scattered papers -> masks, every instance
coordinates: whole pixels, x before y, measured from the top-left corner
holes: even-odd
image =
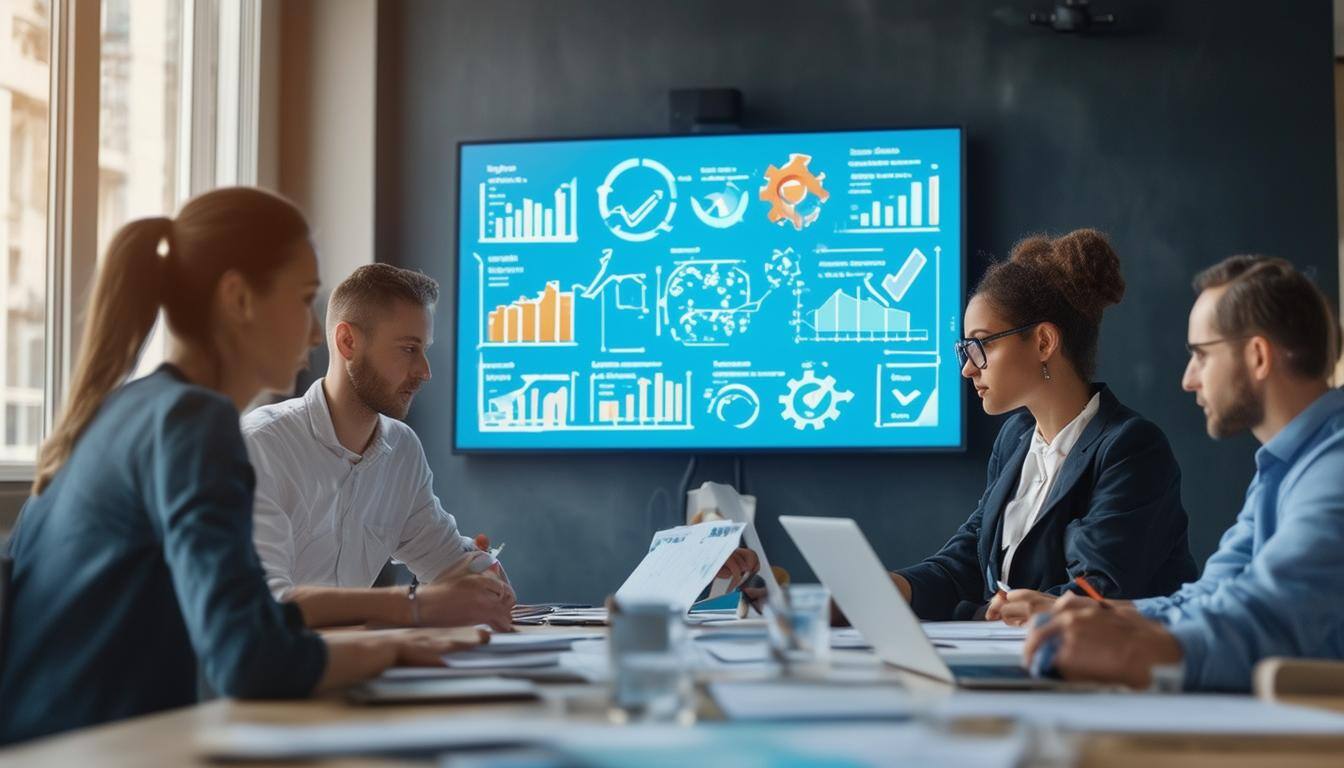
[[[730,664],[763,662],[769,660],[769,650],[767,642],[763,640],[722,640],[704,641],[699,643],[701,648],[719,661]]]
[[[559,662],[560,654],[556,652],[491,654],[487,653],[476,653],[471,651],[446,655],[442,658],[446,666],[453,669],[467,669],[478,670],[541,667],[556,666]]]
[[[958,692],[944,700],[934,711],[945,719],[1001,717],[1045,724],[1066,730],[1112,733],[1266,735],[1303,735],[1344,734],[1344,714],[1296,706],[1268,703],[1249,696],[1207,694],[1084,693],[984,693]]]
[[[734,612],[732,616],[692,614],[686,618],[686,624],[693,626],[723,628],[751,628],[764,630],[766,626],[765,619],[761,617],[739,619]]]
[[[952,621],[948,622],[921,622],[927,637],[931,640],[965,641],[978,640],[1024,640],[1028,632],[1028,627],[1013,627],[1002,622],[974,621]]]
[[[689,610],[698,595],[711,581],[736,548],[745,524],[737,522],[715,521],[660,531],[654,535],[647,553],[615,595],[617,602],[626,604],[647,603],[666,604],[683,613]]]
[[[871,644],[854,628],[836,628],[831,630],[831,648],[836,649],[872,649]]]
[[[398,721],[373,720],[325,725],[230,725],[207,730],[197,746],[202,755],[215,759],[276,761],[351,755],[420,754],[468,749],[534,747],[559,750],[579,764],[599,767],[643,765],[753,766],[759,768],[779,768],[809,765],[890,766],[895,756],[911,765],[955,765],[982,768],[1009,768],[1022,762],[1025,745],[1020,733],[1003,737],[980,737],[946,733],[918,724],[812,724],[722,723],[687,728],[675,725],[612,726],[542,718],[482,718],[451,716]]]
[[[913,714],[912,698],[899,687],[870,685],[840,685],[763,682],[715,682],[708,686],[709,693],[727,719],[736,721],[811,720],[905,719]]]
[[[540,743],[560,736],[571,725],[559,720],[503,718],[478,718],[457,716],[394,720],[351,721],[320,725],[269,725],[235,724],[205,731],[198,743],[199,752],[209,757],[247,760],[286,760],[347,755],[418,753],[445,750],[517,746]]]
[[[871,768],[895,766],[959,766],[965,768],[1012,768],[1022,763],[1026,750],[1026,738],[1021,734],[990,736],[951,734],[916,723],[799,724],[731,723],[683,728],[672,726],[646,726],[588,734],[584,740],[572,739],[556,748],[569,759],[555,764],[607,768],[689,766],[704,768],[811,768],[822,765],[831,768]]]

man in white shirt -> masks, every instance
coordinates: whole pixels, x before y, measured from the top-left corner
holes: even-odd
[[[417,435],[403,422],[418,388],[431,377],[426,351],[433,342],[433,310],[438,298],[438,283],[423,274],[383,264],[361,266],[334,290],[328,302],[326,329],[330,360],[326,377],[315,382],[303,396],[252,411],[243,419],[243,432],[256,474],[254,540],[274,596],[299,605],[308,625],[316,627],[366,623],[449,626],[483,624],[508,631],[515,595],[483,535],[473,540],[461,535],[453,516],[444,510],[433,490],[433,478]],[[371,588],[389,557],[407,565],[419,582],[411,587]],[[757,571],[757,558],[749,549],[738,549],[718,575],[736,586]]]
[[[253,537],[274,595],[298,604],[310,627],[366,623],[445,626],[484,624],[508,631],[515,597],[497,560],[479,543],[460,534],[453,516],[444,510],[432,488],[432,476],[419,439],[403,420],[417,391],[431,376],[426,351],[433,341],[433,309],[438,297],[437,283],[425,275],[383,264],[363,266],[332,291],[326,323],[330,360],[326,377],[315,382],[302,397],[254,410],[243,419],[243,433],[257,474]],[[420,583],[411,587],[370,588],[389,557],[406,564]]]

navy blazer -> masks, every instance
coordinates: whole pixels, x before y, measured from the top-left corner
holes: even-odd
[[[1041,512],[1017,549],[1010,574],[1001,574],[1003,511],[1015,495],[1036,420],[1025,410],[1009,418],[999,432],[989,460],[987,486],[974,513],[936,555],[900,572],[912,585],[914,610],[925,621],[976,618],[993,594],[1000,578],[1014,588],[1028,588],[1056,595],[1072,590],[1072,577],[1083,574],[1106,597],[1131,599],[1170,594],[1199,575],[1188,546],[1188,520],[1180,499],[1180,470],[1162,430],[1119,402],[1104,384],[1098,385],[1100,408],[1062,464]]]

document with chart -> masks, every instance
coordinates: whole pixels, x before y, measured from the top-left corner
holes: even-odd
[[[696,598],[708,584],[738,546],[745,524],[740,522],[716,521],[664,530],[656,533],[644,558],[614,595],[619,606],[643,603],[659,603],[673,606],[684,612],[690,609]]]
[[[708,450],[957,448],[962,442],[962,391],[952,344],[959,335],[963,285],[962,138],[959,128],[909,130],[731,135],[462,144],[459,151],[455,445],[460,450]]]

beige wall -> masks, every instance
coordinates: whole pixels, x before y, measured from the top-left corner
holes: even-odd
[[[324,283],[329,289],[357,267],[373,261],[376,49],[376,3],[372,0],[283,0],[279,10],[278,157],[269,159],[275,166],[278,190],[297,202],[308,215],[314,227]],[[258,178],[268,179],[265,169]]]

